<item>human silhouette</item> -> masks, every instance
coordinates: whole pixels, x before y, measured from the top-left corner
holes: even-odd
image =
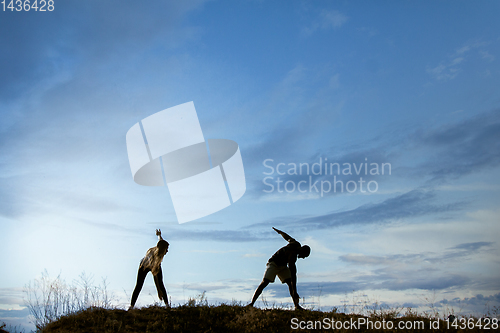
[[[300,298],[297,292],[296,285],[297,280],[296,273],[296,265],[295,265],[297,258],[305,258],[309,256],[310,252],[310,247],[306,245],[301,246],[301,244],[284,232],[273,227],[273,229],[285,239],[288,243],[287,245],[279,249],[268,261],[263,279],[254,294],[252,301],[248,306],[253,306],[256,301],[264,289],[269,283],[273,283],[277,274],[282,283],[287,284],[296,309],[300,310],[304,309],[299,305]]]
[[[164,301],[166,306],[169,306],[168,301],[167,293],[163,283],[161,264],[163,258],[168,251],[169,243],[162,238],[160,229],[156,229],[156,235],[160,238],[156,246],[149,249],[143,259],[141,260],[138,272],[136,285],[132,296],[130,308],[133,308],[144,283],[147,273],[151,271],[153,275],[158,294],[159,299]]]

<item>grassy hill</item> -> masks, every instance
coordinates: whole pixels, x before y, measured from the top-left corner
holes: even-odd
[[[478,332],[482,331],[477,325],[477,319],[472,319],[476,326],[471,329],[460,329],[460,321],[457,329],[452,327],[448,330],[446,321],[423,317],[410,313],[402,317],[396,317],[392,314],[374,315],[368,317],[338,313],[334,310],[330,312],[314,311],[295,311],[284,309],[269,309],[247,308],[236,305],[222,305],[217,306],[201,305],[193,306],[185,305],[173,308],[155,306],[127,311],[118,309],[89,308],[80,312],[62,317],[44,327],[42,332],[102,332],[204,332],[319,332],[324,331],[347,332],[367,332],[371,331],[384,332],[466,332]],[[491,322],[487,331],[499,331],[492,328]],[[430,329],[430,325],[434,325],[434,329]]]

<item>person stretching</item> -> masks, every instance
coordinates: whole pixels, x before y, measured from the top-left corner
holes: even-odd
[[[141,261],[139,266],[136,285],[132,295],[130,309],[134,307],[145,280],[147,273],[151,271],[153,275],[158,294],[159,299],[164,301],[166,306],[169,307],[167,293],[163,282],[161,264],[163,258],[168,251],[169,243],[162,238],[160,229],[156,229],[156,235],[160,238],[156,246],[149,249],[144,257]]]
[[[297,292],[296,285],[297,278],[296,275],[296,265],[295,265],[297,258],[305,258],[309,256],[310,252],[310,247],[306,245],[301,246],[301,244],[284,232],[273,227],[273,229],[285,239],[289,244],[279,249],[268,261],[263,279],[254,294],[252,301],[248,306],[253,306],[256,301],[264,289],[269,283],[273,283],[277,274],[282,283],[287,284],[296,309],[300,310],[304,309],[299,305],[300,298]]]

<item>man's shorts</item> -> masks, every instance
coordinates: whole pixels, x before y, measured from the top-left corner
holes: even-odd
[[[267,263],[264,278],[271,281],[272,284],[275,280],[276,274],[279,278],[282,283],[285,283],[286,278],[287,279],[291,279],[291,274],[290,269],[286,266],[278,266],[272,261]]]

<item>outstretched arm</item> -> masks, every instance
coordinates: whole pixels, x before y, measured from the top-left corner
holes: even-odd
[[[161,230],[160,229],[156,229],[156,234],[159,238],[159,240],[163,240],[162,236],[161,235]]]
[[[286,233],[273,227],[272,226],[273,230],[274,230],[279,234],[287,241],[293,240],[293,238]]]

